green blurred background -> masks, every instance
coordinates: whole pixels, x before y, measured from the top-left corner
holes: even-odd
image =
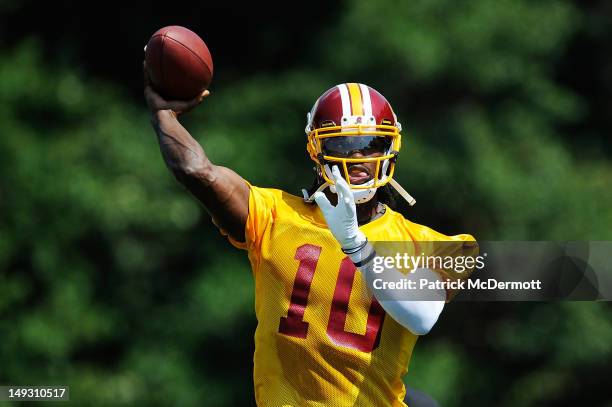
[[[253,283],[246,255],[228,245],[202,208],[175,182],[163,164],[142,97],[142,50],[150,35],[162,26],[180,23],[199,33],[209,45],[216,65],[211,97],[183,121],[215,163],[229,166],[256,185],[282,188],[296,194],[313,179],[305,149],[305,115],[318,95],[337,82],[360,81],[380,90],[392,103],[404,127],[403,149],[395,177],[419,200],[415,208],[398,208],[410,219],[449,234],[469,232],[481,240],[612,240],[612,5],[607,1],[447,0],[418,1],[366,0],[271,4],[137,4],[0,0],[0,384],[68,384],[75,405],[169,405],[248,406],[254,404],[251,378],[254,328]],[[433,395],[443,406],[612,406],[612,309],[608,303],[450,303],[432,332],[419,340],[406,382]]]

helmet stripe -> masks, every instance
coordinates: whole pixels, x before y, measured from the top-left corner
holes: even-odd
[[[357,83],[348,83],[347,85],[349,92],[351,103],[352,115],[357,116],[361,116],[364,114],[363,110],[363,106],[361,94],[359,86]]]
[[[337,87],[340,93],[342,105],[342,114],[345,118],[351,115],[350,103],[350,99],[348,90],[346,84],[339,84],[341,85],[337,85]],[[336,125],[341,125],[341,123],[337,123]]]
[[[372,114],[372,107],[369,89],[366,85],[362,84],[359,84],[360,90],[361,88],[361,92],[363,103],[363,105],[364,115],[368,117],[373,115]]]

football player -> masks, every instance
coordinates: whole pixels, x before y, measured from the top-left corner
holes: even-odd
[[[177,120],[180,114],[197,106],[208,94],[208,90],[190,102],[165,101],[147,84],[145,95],[164,160],[174,175],[206,208],[215,224],[234,246],[247,251],[255,281],[255,310],[258,323],[255,335],[254,378],[256,402],[262,406],[404,406],[405,387],[403,381],[417,337],[427,333],[436,322],[445,304],[446,294],[442,289],[437,298],[429,301],[379,300],[367,289],[366,280],[358,276],[369,274],[374,253],[371,241],[473,241],[470,235],[446,236],[427,227],[409,221],[386,204],[390,185],[410,202],[415,202],[393,179],[395,163],[401,147],[401,126],[389,103],[379,92],[363,84],[345,83],[333,87],[318,98],[308,115],[306,128],[307,150],[316,167],[315,183],[299,197],[280,190],[254,186],[230,169],[216,165],[208,159],[202,147]],[[432,279],[443,279],[436,271],[426,270]]]

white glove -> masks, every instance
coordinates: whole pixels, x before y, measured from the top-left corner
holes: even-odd
[[[361,246],[366,240],[365,235],[359,230],[356,211],[356,206],[353,194],[347,182],[341,175],[338,166],[333,166],[332,171],[333,179],[335,183],[335,188],[329,188],[338,195],[338,205],[333,207],[323,192],[315,192],[314,198],[321,211],[332,234],[340,244],[341,248],[345,250],[350,250]]]

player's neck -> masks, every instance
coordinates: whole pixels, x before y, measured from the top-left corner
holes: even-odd
[[[356,206],[357,217],[359,225],[363,225],[368,223],[381,216],[384,212],[384,207],[375,197],[367,202]]]

